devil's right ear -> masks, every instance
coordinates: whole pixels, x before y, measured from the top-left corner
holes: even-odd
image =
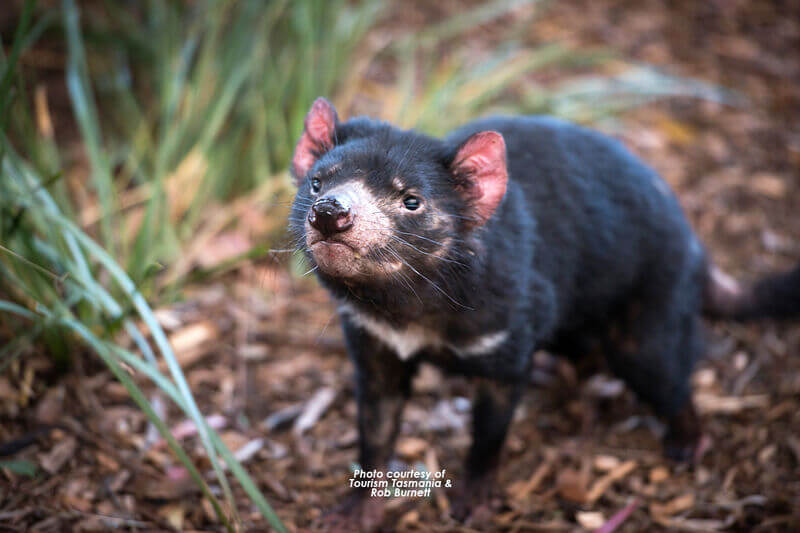
[[[307,115],[304,122],[304,130],[296,146],[292,162],[292,171],[295,181],[299,185],[318,158],[334,147],[334,132],[338,122],[338,117],[334,106],[324,98],[320,97],[316,99]]]

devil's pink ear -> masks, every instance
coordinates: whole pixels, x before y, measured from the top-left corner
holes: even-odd
[[[506,162],[506,148],[504,140],[500,133],[493,131],[484,131],[473,135],[461,146],[454,159],[451,168],[456,180],[456,186],[459,192],[470,203],[474,220],[473,226],[479,226],[485,224],[495,211],[505,194],[508,176]]]
[[[304,124],[304,130],[296,146],[292,162],[292,172],[298,185],[320,156],[334,147],[334,132],[338,122],[338,117],[335,109],[331,103],[323,97],[316,99],[306,117]]]

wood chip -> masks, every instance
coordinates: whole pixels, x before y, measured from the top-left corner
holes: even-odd
[[[165,308],[154,310],[153,314],[160,325],[167,331],[174,331],[180,328],[184,324],[179,313],[173,309]]]
[[[260,481],[264,483],[277,497],[287,502],[292,500],[292,495],[281,482],[271,476],[267,475],[260,478]]]
[[[677,514],[692,508],[695,503],[695,499],[693,493],[688,493],[677,497],[663,504],[657,503],[651,503],[649,507],[650,513],[653,517],[669,517]]]
[[[104,469],[113,472],[117,472],[119,469],[119,463],[108,455],[102,452],[97,452],[95,456],[98,464]]]
[[[227,447],[231,451],[235,453],[244,446],[248,442],[248,438],[238,431],[230,430],[231,431],[226,431],[220,434],[220,439]]]
[[[187,419],[179,423],[170,430],[176,440],[182,440],[194,436],[198,433],[197,427],[193,420]],[[216,430],[223,428],[227,424],[227,420],[222,414],[212,414],[205,419],[208,426]],[[156,449],[166,447],[166,441],[159,436],[158,441],[152,446]]]
[[[65,390],[63,385],[48,389],[36,408],[36,419],[40,424],[49,425],[54,424],[59,421],[63,413],[63,404],[65,397]]]
[[[796,463],[800,466],[800,439],[790,435],[786,439],[786,443],[787,447],[791,450],[794,457]]]
[[[716,383],[717,379],[715,370],[711,368],[704,368],[695,372],[693,378],[693,382],[697,387],[704,388],[710,388]]]
[[[302,412],[304,407],[302,403],[298,403],[281,409],[269,415],[263,422],[264,427],[269,431],[275,430],[287,425],[297,418]]]
[[[169,504],[161,508],[158,514],[162,516],[175,530],[179,531],[183,530],[185,515],[185,509],[183,505],[179,503]]]
[[[586,383],[584,387],[586,393],[593,397],[602,398],[614,398],[619,396],[624,392],[625,386],[621,380],[602,374],[598,374],[591,377]]]
[[[637,465],[636,461],[631,460],[623,463],[595,482],[587,494],[586,499],[587,503],[592,503],[599,499],[614,483],[622,479],[635,469]]]
[[[315,394],[305,405],[302,412],[295,422],[293,429],[295,434],[300,435],[315,425],[316,423],[328,409],[335,399],[336,391],[331,388],[323,388],[318,390]]]
[[[200,490],[182,466],[169,469],[168,477],[157,477],[143,476],[128,487],[138,498],[143,498],[165,500],[176,500],[180,498],[186,497],[191,494],[197,494]]]
[[[678,531],[694,533],[706,533],[724,530],[730,527],[736,519],[736,515],[731,515],[726,521],[710,519],[671,519],[665,518],[655,519],[658,523],[672,531]]]
[[[115,475],[108,484],[109,490],[113,492],[119,492],[126,484],[130,480],[131,476],[130,471],[126,470],[122,470]]]
[[[402,457],[406,459],[413,459],[421,456],[429,446],[429,443],[423,439],[414,437],[407,437],[399,440],[396,447],[397,453]]]
[[[247,442],[238,449],[234,454],[234,458],[241,463],[244,463],[251,459],[259,451],[264,447],[264,439],[257,438]]]
[[[8,378],[4,376],[0,376],[0,400],[11,403],[17,401],[18,392],[16,388],[12,386]]]
[[[437,507],[441,513],[445,516],[449,515],[450,509],[450,504],[446,490],[434,489],[433,494]],[[433,447],[430,447],[426,450],[424,463],[428,472],[437,472],[440,470],[440,466],[437,455]]]
[[[619,466],[621,462],[618,458],[613,456],[607,455],[599,455],[594,458],[594,465],[595,469],[603,472],[607,472],[613,470]]]
[[[219,332],[216,325],[210,321],[202,321],[184,327],[169,336],[169,340],[180,366],[184,369],[199,361],[203,357],[210,352],[213,347],[213,341],[218,338]],[[165,363],[162,362],[161,366],[166,367]]]
[[[508,488],[508,492],[511,497],[517,500],[523,500],[526,498],[538,488],[550,472],[551,470],[551,461],[545,461],[537,468],[528,480],[514,483]]]
[[[594,530],[600,528],[605,522],[605,516],[600,512],[578,511],[575,516],[577,522],[584,528],[588,530]]]
[[[747,409],[760,408],[766,407],[769,403],[769,397],[765,395],[727,396],[719,396],[708,393],[697,393],[694,397],[696,406],[699,412],[703,414],[734,414]]]
[[[48,139],[52,139],[54,135],[54,130],[47,97],[47,87],[44,85],[37,84],[34,95],[35,113],[38,132],[44,137]]]
[[[775,444],[771,444],[761,449],[757,456],[759,463],[764,467],[772,459],[775,454],[777,450],[777,446]]]
[[[419,511],[415,510],[411,510],[404,514],[400,519],[399,523],[401,527],[406,528],[411,527],[415,527],[419,524],[420,516]]]
[[[568,469],[561,470],[558,475],[556,481],[556,488],[561,497],[576,502],[582,503],[587,501],[588,473],[582,470]]]
[[[778,199],[782,198],[786,193],[787,183],[781,178],[776,175],[761,172],[750,178],[749,183],[752,190],[765,196]]]
[[[270,352],[270,347],[265,344],[245,344],[238,349],[237,352],[240,357],[248,361],[261,361],[266,359]]]
[[[660,483],[664,481],[669,478],[669,471],[666,467],[660,466],[652,469],[649,474],[649,479],[651,483]]]

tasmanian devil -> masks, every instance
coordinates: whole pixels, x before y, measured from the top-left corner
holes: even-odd
[[[476,378],[480,385],[473,403],[472,441],[461,491],[465,510],[481,496],[498,458],[512,415],[529,378],[534,350],[543,349],[573,357],[582,355],[589,345],[601,347],[611,370],[666,421],[665,453],[676,458],[690,458],[701,431],[690,398],[689,375],[702,350],[701,313],[741,319],[765,316],[786,317],[800,314],[800,268],[746,287],[715,270],[667,184],[615,140],[593,131],[551,117],[488,118],[474,121],[440,140],[364,117],[340,122],[332,105],[320,97],[310,109],[291,167],[298,189],[290,216],[292,229],[337,305],[356,379],[361,468],[384,468],[391,455],[411,380],[420,362],[429,362],[449,372]],[[380,515],[376,505],[357,498],[352,511],[366,523]]]

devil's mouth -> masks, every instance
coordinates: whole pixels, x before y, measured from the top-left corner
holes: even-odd
[[[326,240],[320,240],[310,245],[311,250],[314,251],[319,248],[322,247],[330,249],[339,249],[346,250],[354,254],[357,254],[357,251],[351,246],[345,243],[340,241]]]
[[[313,237],[309,240],[308,245],[310,249],[317,245],[328,246],[342,246],[347,248],[356,253],[356,249],[351,245],[344,241],[333,238],[324,238],[320,236],[318,237]]]

